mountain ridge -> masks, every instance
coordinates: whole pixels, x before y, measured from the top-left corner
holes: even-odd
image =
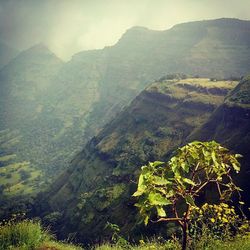
[[[52,211],[61,213],[62,219],[59,223],[62,227],[59,231],[65,235],[69,233],[76,233],[78,237],[84,240],[98,239],[105,226],[105,220],[118,224],[123,232],[134,232],[139,229],[134,224],[136,214],[131,197],[139,171],[139,167],[148,161],[161,160],[167,160],[171,152],[184,142],[187,136],[204,123],[218,106],[223,102],[224,96],[235,86],[236,82],[216,82],[225,92],[214,91],[214,83],[208,79],[201,79],[166,80],[153,83],[137,96],[128,107],[118,114],[114,120],[109,123],[94,137],[88,142],[86,146],[73,160],[70,167],[61,177],[57,179],[52,188],[41,200],[51,207]],[[45,218],[49,217],[48,213]]]
[[[21,143],[19,150],[23,155],[28,155],[32,159],[31,163],[45,170],[49,178],[66,168],[68,164],[77,152],[81,151],[82,147],[122,110],[151,82],[163,75],[178,72],[183,72],[189,75],[206,75],[211,78],[221,78],[235,76],[239,77],[250,69],[250,50],[246,45],[250,32],[250,21],[240,29],[236,28],[224,29],[219,28],[213,22],[209,21],[213,28],[208,31],[201,21],[198,29],[192,24],[192,28],[172,29],[165,31],[152,32],[144,28],[137,28],[129,35],[128,42],[120,41],[115,45],[102,50],[86,51],[75,55],[71,61],[64,63],[53,54],[42,47],[34,47],[29,49],[17,60],[12,60],[0,73],[1,95],[6,97],[1,98],[1,125],[15,129],[22,128],[23,132],[22,136],[26,143]],[[236,34],[236,39],[231,39]],[[242,38],[247,37],[246,41]]]

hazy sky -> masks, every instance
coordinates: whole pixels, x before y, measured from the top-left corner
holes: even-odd
[[[131,27],[137,25],[159,30],[167,29],[178,23],[197,20],[211,19],[225,17],[233,17],[243,19],[250,19],[250,0],[0,0],[0,39],[19,49],[25,49],[36,43],[43,42],[54,52],[60,57],[67,60],[72,54],[82,50],[93,49],[115,44],[124,32]]]

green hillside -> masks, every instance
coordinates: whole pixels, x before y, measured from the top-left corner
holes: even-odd
[[[68,242],[56,240],[55,236],[47,229],[43,227],[39,221],[25,220],[20,221],[9,221],[0,226],[0,250],[12,249],[35,250],[81,250],[85,249],[102,250],[120,250],[124,249],[139,250],[148,250],[152,249],[165,250],[169,249],[174,250],[180,249],[180,243],[175,239],[164,241],[157,239],[149,241],[141,239],[137,244],[124,241],[124,242],[109,243],[97,244],[92,246],[74,245]],[[191,245],[198,250],[203,250],[205,246],[207,250],[219,249],[236,250],[234,249],[243,250],[248,250],[250,245],[250,239],[248,235],[240,234],[230,240],[226,239],[218,239],[210,237],[203,237],[193,244]],[[192,247],[187,249],[193,249]]]
[[[41,171],[37,170],[32,166],[30,166],[30,162],[26,161],[21,161],[17,154],[17,149],[20,142],[21,137],[19,131],[1,130],[0,133],[0,185],[1,195],[9,196],[13,195],[30,194],[34,192],[35,186],[40,185],[41,177]]]
[[[215,140],[234,151],[243,155],[243,157],[241,161],[243,166],[240,175],[237,176],[237,180],[243,190],[247,190],[243,195],[244,199],[250,204],[250,199],[248,193],[250,186],[249,182],[250,174],[249,170],[250,168],[250,153],[249,149],[250,141],[250,98],[249,100],[250,92],[250,77],[248,76],[242,79],[235,89],[228,94],[225,100],[215,111],[205,124],[201,128],[188,138],[189,142],[196,139],[207,141],[208,140]]]
[[[62,65],[62,61],[59,59],[42,44],[39,44],[21,53],[0,71],[0,84],[1,88],[0,97],[0,130],[17,130],[19,134],[19,142],[12,151],[18,155],[17,157],[19,161],[30,161],[32,166],[39,170],[49,169],[48,165],[52,164],[50,159],[47,160],[46,156],[49,151],[52,144],[49,140],[54,132],[56,122],[53,114],[48,114],[50,102],[47,96],[48,91],[53,83],[53,79]]]
[[[172,80],[163,79],[159,82],[155,82],[149,86],[125,109],[112,121],[106,125],[102,131],[90,141],[84,149],[74,158],[70,168],[60,176],[49,191],[40,201],[40,203],[51,208],[52,214],[44,216],[45,220],[52,218],[57,214],[59,228],[58,229],[62,235],[74,234],[83,240],[99,239],[107,221],[118,224],[123,233],[135,233],[139,229],[135,227],[136,213],[130,194],[136,189],[136,182],[140,167],[143,163],[157,159],[166,160],[171,152],[185,141],[188,136],[206,122],[216,108],[223,103],[224,96],[235,87],[236,82],[228,81],[220,81],[216,82],[206,79],[190,78],[186,79]]]
[[[193,75],[198,74],[204,77],[239,77],[247,72],[250,65],[249,46],[250,22],[234,19],[220,19],[216,20],[196,22],[177,25],[167,31],[155,31],[140,27],[135,27],[128,30],[115,45],[101,50],[84,51],[74,55],[69,62],[64,63],[59,59],[43,45],[39,44],[27,50],[22,52],[0,71],[0,114],[1,118],[0,129],[20,130],[21,141],[18,147],[20,160],[27,160],[38,169],[43,171],[47,178],[58,175],[61,170],[66,168],[76,153],[80,151],[84,144],[102,129],[105,124],[110,121],[126,106],[151,82],[159,77],[170,73],[181,72]]]

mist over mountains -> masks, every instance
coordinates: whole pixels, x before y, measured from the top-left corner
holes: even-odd
[[[250,188],[246,178],[249,174],[249,116],[249,77],[243,78],[237,86],[238,80],[250,73],[250,22],[237,19],[222,18],[216,20],[202,21],[179,24],[166,31],[156,31],[141,27],[134,27],[128,30],[115,45],[101,50],[84,51],[76,54],[67,63],[61,60],[43,44],[38,44],[21,53],[3,48],[7,56],[1,57],[0,68],[0,163],[3,170],[13,169],[8,178],[6,173],[1,173],[0,179],[3,184],[1,195],[8,198],[26,193],[27,186],[31,196],[48,187],[44,194],[40,194],[36,211],[46,222],[51,222],[53,215],[57,215],[55,227],[63,237],[72,234],[86,241],[96,239],[104,228],[107,220],[122,225],[121,230],[125,233],[129,231],[136,233],[138,229],[133,220],[136,213],[130,195],[136,189],[134,182],[138,176],[139,167],[146,162],[159,159],[166,160],[176,148],[191,140],[216,140],[231,149],[244,155],[242,173],[238,179],[246,191]],[[21,178],[21,170],[32,175]],[[48,188],[49,181],[53,184]],[[25,166],[20,164],[25,161]]]
[[[70,62],[64,63],[59,59],[43,45],[37,45],[21,53],[0,71],[2,91],[2,120],[1,125],[2,129],[6,128],[21,129],[23,134],[20,151],[23,155],[23,148],[31,152],[24,152],[36,156],[32,161],[41,168],[45,169],[52,165],[52,172],[63,167],[73,156],[72,152],[79,151],[82,145],[96,133],[107,122],[126,105],[150,82],[168,73],[179,72],[206,77],[212,77],[223,78],[232,76],[237,77],[243,76],[248,72],[250,63],[249,50],[249,43],[250,22],[234,19],[221,19],[217,20],[196,22],[178,25],[167,31],[152,31],[145,28],[137,27],[132,28],[125,33],[116,45],[100,50],[82,52],[75,55]],[[47,160],[42,164],[45,155]],[[56,161],[60,158],[60,164]],[[82,135],[83,139],[78,139]]]
[[[8,46],[8,45],[0,40],[0,69],[4,66],[8,64],[19,52],[18,50]]]

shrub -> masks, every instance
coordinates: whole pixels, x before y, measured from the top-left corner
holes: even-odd
[[[18,222],[9,221],[2,225],[0,227],[0,250],[6,250],[16,248],[20,249],[25,250],[33,249],[39,245],[40,243],[49,238],[48,234],[43,230],[40,224],[40,222],[36,221],[26,220],[22,220],[24,221]]]
[[[176,155],[171,158],[168,163],[160,162],[150,162],[147,166],[143,166],[141,174],[139,178],[137,191],[132,195],[139,198],[136,206],[140,209],[140,213],[144,218],[145,225],[148,223],[150,218],[158,216],[158,219],[154,222],[177,222],[181,228],[183,237],[182,242],[182,249],[186,249],[187,245],[188,228],[190,223],[191,215],[191,210],[196,207],[196,200],[209,185],[213,185],[220,201],[228,201],[231,197],[234,191],[239,192],[240,188],[235,185],[231,176],[233,171],[240,172],[240,164],[237,159],[242,156],[238,154],[231,154],[228,149],[223,147],[214,141],[208,142],[201,142],[195,141],[184,146],[178,149]],[[171,210],[167,209],[170,206]]]
[[[238,234],[244,235],[249,229],[248,221],[241,218],[236,213],[234,207],[224,203],[216,204],[210,204],[206,203],[200,207],[192,207],[191,210],[189,234],[194,241],[199,241],[201,237],[205,235],[209,235],[215,239],[219,239],[223,240],[232,238]]]

